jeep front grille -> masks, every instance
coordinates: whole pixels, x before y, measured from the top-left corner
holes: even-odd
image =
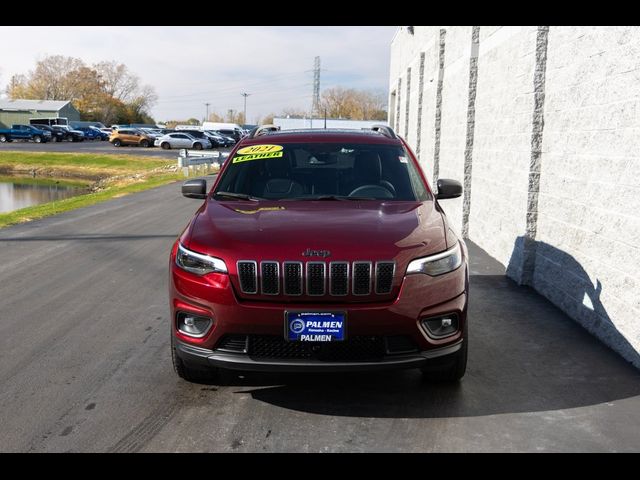
[[[239,281],[242,292],[249,294],[257,294],[257,263],[254,261],[239,261],[237,264]]]
[[[237,261],[238,280],[241,292],[245,294],[254,294],[296,296],[305,294],[309,296],[345,296],[351,294],[359,296],[375,294],[380,295],[390,294],[392,290],[395,272],[395,262],[391,261],[372,262],[366,261],[358,261],[350,263],[345,261],[326,262],[320,261],[301,262],[295,261],[286,261],[281,263],[274,261],[263,261],[259,263],[252,260]]]
[[[353,275],[353,295],[369,295],[371,291],[371,262],[354,262]]]
[[[279,292],[279,266],[277,262],[269,261],[263,261],[261,264],[261,283],[262,293],[266,295],[277,295]]]

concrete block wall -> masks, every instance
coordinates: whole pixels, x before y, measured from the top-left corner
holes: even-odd
[[[515,239],[524,234],[526,227],[528,194],[527,185],[531,152],[531,132],[536,39],[537,27],[480,27],[474,144],[472,160],[471,198],[469,224],[469,238],[483,239],[483,249],[507,266],[513,257]],[[522,262],[519,258],[511,263],[519,269]],[[523,253],[519,249],[515,255]]]
[[[396,90],[400,78],[402,89],[406,88],[408,68],[411,72],[409,97],[400,99],[395,127],[417,153],[429,179],[453,178],[465,183],[465,198],[442,203],[455,229],[481,246],[507,267],[507,274],[519,283],[530,285],[632,363],[640,367],[640,125],[640,30],[635,27],[491,27],[415,26],[411,35],[406,27],[400,27],[391,45],[390,91]]]
[[[627,358],[632,358],[640,345],[640,44],[640,30],[636,27],[551,27],[548,39],[540,185],[537,224],[535,263],[532,285],[606,343],[613,345]]]
[[[444,65],[442,93],[440,136],[440,145],[437,174],[437,178],[449,178],[462,180],[464,176],[464,154],[466,142],[469,69],[472,27],[456,27],[446,26],[444,38]],[[453,228],[458,234],[462,234],[462,214],[463,197],[446,202],[445,207]],[[434,186],[437,179],[433,178]]]

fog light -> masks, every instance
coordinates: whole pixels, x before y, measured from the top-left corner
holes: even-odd
[[[455,313],[443,316],[424,319],[421,322],[428,335],[434,338],[443,338],[455,334],[458,330],[459,326],[458,317]]]
[[[200,338],[206,335],[213,323],[212,319],[205,317],[183,312],[179,312],[177,315],[177,330],[184,334],[193,337]]]

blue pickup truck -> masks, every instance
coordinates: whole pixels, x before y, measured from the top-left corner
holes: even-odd
[[[43,130],[31,125],[12,125],[12,129],[0,129],[0,143],[11,142],[15,140],[24,140],[31,141],[38,143],[50,141],[52,137],[51,132]]]

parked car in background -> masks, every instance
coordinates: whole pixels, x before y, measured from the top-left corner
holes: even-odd
[[[48,125],[41,124],[31,125],[36,128],[50,133],[51,137],[50,141],[55,142],[60,142],[66,139],[66,134],[63,130],[55,129]]]
[[[214,129],[215,132],[233,139],[234,143],[234,144],[240,141],[243,137],[242,131],[239,129]]]
[[[64,139],[68,141],[77,142],[84,141],[85,137],[84,132],[78,130],[72,129],[68,126],[64,125],[50,125],[53,129],[64,134]]]
[[[182,133],[186,133],[197,139],[208,142],[208,146],[204,144],[204,148],[213,148],[213,144],[206,134],[201,130],[181,130],[178,132]]]
[[[133,129],[128,129],[120,128],[120,129],[113,131],[108,141],[116,147],[119,147],[125,145],[134,145],[144,147],[150,147],[154,145],[154,139],[139,130]]]
[[[156,139],[154,145],[162,148],[166,150],[174,148],[182,148],[200,150],[204,148],[212,148],[210,141],[205,138],[197,138],[186,132],[175,132],[163,136],[158,139]]]
[[[236,143],[232,138],[224,136],[214,131],[210,130],[206,130],[204,133],[215,140],[216,143],[215,146],[222,147],[228,147],[232,146]]]
[[[52,137],[50,132],[32,125],[25,125],[17,124],[8,129],[0,129],[0,143],[10,142],[16,140],[22,140],[31,141],[38,143],[50,141]]]
[[[107,135],[107,140],[111,133],[114,131],[110,128],[100,128],[99,130]]]
[[[64,140],[66,136],[66,134],[61,130],[56,130],[55,128],[51,127],[48,125],[31,125],[41,130],[43,130],[50,133],[51,135],[51,141],[54,142],[60,142]]]
[[[93,127],[81,127],[77,129],[83,132],[87,140],[106,140],[109,136],[100,131],[100,129]]]
[[[154,141],[164,135],[164,134],[160,129],[144,128],[142,128],[138,129],[150,137],[153,138]]]
[[[94,126],[90,126],[89,128],[98,132],[99,135],[101,140],[105,141],[109,139],[111,133],[110,129],[107,134],[102,127],[101,128]]]

